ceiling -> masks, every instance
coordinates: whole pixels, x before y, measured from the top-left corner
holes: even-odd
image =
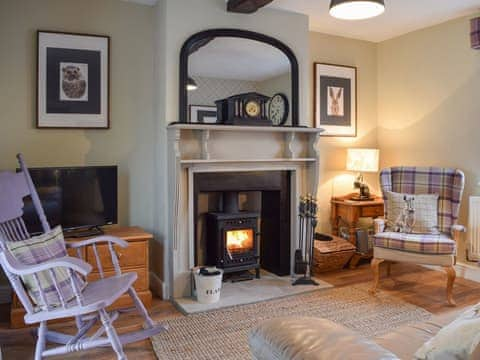
[[[188,67],[190,76],[198,76],[222,79],[231,79],[249,81],[264,81],[270,78],[287,73],[290,69],[290,62],[286,55],[276,48],[268,44],[253,40],[238,38],[223,37],[216,38],[189,56],[189,60]]]
[[[276,0],[267,7],[302,13],[309,15],[310,30],[331,34],[376,42],[380,42],[409,32],[444,22],[458,17],[468,15],[480,11],[480,0],[385,0],[386,10],[384,14],[372,19],[351,21],[335,19],[328,14],[330,0]]]
[[[459,17],[469,15],[480,11],[480,0],[385,0],[386,8],[385,13],[373,19],[350,21],[334,19],[328,13],[330,0],[275,0],[267,7],[305,14],[309,16],[310,28],[313,31],[376,42],[380,42],[416,30],[434,25]],[[123,0],[150,5],[154,5],[158,0]],[[190,0],[194,1],[205,1],[203,0]]]

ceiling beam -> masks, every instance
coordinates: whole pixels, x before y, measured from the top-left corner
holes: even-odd
[[[274,0],[228,0],[227,5],[227,12],[233,12],[247,14],[251,14],[255,12],[262,7],[266,6]]]

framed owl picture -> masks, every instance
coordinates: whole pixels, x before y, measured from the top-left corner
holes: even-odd
[[[316,127],[325,129],[321,136],[355,137],[357,132],[357,79],[355,67],[320,63],[314,63],[314,85],[315,93],[314,102]]]
[[[109,78],[110,40],[109,36],[43,31],[37,31],[37,128],[92,128],[105,129],[109,128]]]

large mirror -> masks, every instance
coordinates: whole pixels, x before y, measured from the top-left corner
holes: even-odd
[[[214,29],[195,34],[186,41],[182,49],[180,59],[180,122],[187,123],[254,125],[298,126],[298,64],[294,54],[288,47],[276,39],[257,33],[233,29]]]

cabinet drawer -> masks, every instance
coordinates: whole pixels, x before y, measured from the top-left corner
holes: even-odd
[[[147,241],[138,241],[136,242],[129,242],[129,246],[126,248],[122,248],[118,246],[113,246],[116,252],[122,269],[130,267],[146,267],[147,261]],[[113,265],[108,245],[97,245],[97,251],[103,270],[108,271],[113,269]],[[93,271],[98,271],[96,260],[93,248],[90,245],[87,249],[87,262],[93,266]]]
[[[383,207],[373,206],[362,207],[362,216],[365,217],[373,217],[382,216],[383,214]]]
[[[133,269],[130,271],[124,271],[124,273],[131,272],[136,272],[137,274],[137,279],[134,284],[134,288],[139,291],[149,290],[148,289],[149,286],[148,281],[148,275],[146,270],[144,269]],[[87,280],[90,281],[94,281],[100,279],[100,274],[97,272],[93,272],[88,275]],[[105,278],[112,276],[115,276],[115,271],[104,271],[104,274]]]

